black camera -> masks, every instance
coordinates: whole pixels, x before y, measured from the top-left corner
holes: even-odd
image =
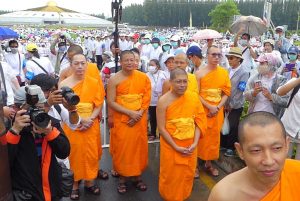
[[[74,93],[74,91],[70,88],[65,86],[61,88],[62,92],[62,96],[64,97],[68,104],[73,105],[77,105],[80,101],[80,97]]]
[[[39,99],[38,94],[43,93],[40,87],[36,85],[30,85],[25,88],[26,94],[26,103],[30,106],[25,114],[29,115],[32,122],[34,122],[38,127],[45,128],[47,127],[50,121],[50,118],[48,114],[42,110],[35,106],[38,103]]]

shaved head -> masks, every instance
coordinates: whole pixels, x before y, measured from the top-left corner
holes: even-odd
[[[171,70],[170,75],[170,79],[171,81],[175,79],[177,79],[175,78],[179,75],[186,75],[187,77],[187,73],[184,69],[178,68],[174,68],[176,69]]]
[[[272,113],[260,111],[261,112],[255,112],[248,115],[239,123],[238,131],[238,135],[239,143],[242,145],[245,141],[245,127],[248,126],[252,127],[253,126],[259,126],[264,127],[268,126],[272,124],[279,124],[281,128],[282,137],[285,138],[286,136],[286,132],[283,124],[279,118],[273,114]]]
[[[187,55],[183,53],[179,53],[181,54],[177,54],[174,58],[174,60],[175,66],[180,68],[184,69],[188,66],[189,62]]]

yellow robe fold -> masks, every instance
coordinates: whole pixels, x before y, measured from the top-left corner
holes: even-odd
[[[160,164],[159,187],[159,191],[164,200],[169,201],[183,201],[189,197],[193,186],[194,176],[197,160],[197,152],[196,148],[191,156],[183,156],[177,152],[161,137],[160,144]],[[172,137],[172,138],[177,145],[184,147],[190,146],[194,142],[195,124],[200,128],[201,134],[205,132],[206,128],[206,117],[201,103],[197,94],[187,91],[184,95],[176,100],[168,106],[166,113],[166,128],[168,132]],[[192,119],[192,125],[189,123]]]
[[[218,66],[216,69],[210,72],[206,75],[200,79],[200,88],[199,93],[201,97],[211,105],[217,105],[221,102],[222,93],[230,97],[231,84],[229,76],[227,71],[223,68]],[[220,133],[223,123],[224,117],[223,110],[223,106],[219,111],[217,115],[213,117],[207,117],[207,129],[203,139],[200,140],[198,146],[198,157],[203,160],[215,160],[219,158],[220,137]],[[209,115],[209,110],[204,107],[206,115]]]
[[[195,74],[187,73],[188,75],[188,86],[187,90],[193,92],[197,93],[198,94],[199,92],[197,80]]]
[[[265,197],[260,200],[262,201],[299,201],[300,199],[299,189],[300,183],[300,161],[293,160],[289,159],[287,159],[284,166],[283,170],[281,174],[280,180],[277,184]]]
[[[63,128],[70,142],[71,148],[71,152],[69,157],[71,169],[74,171],[74,180],[76,181],[84,179],[85,180],[91,180],[96,178],[99,167],[99,160],[102,153],[100,127],[100,120],[96,118],[93,124],[90,128],[85,131],[76,130],[74,131],[70,129],[67,125],[64,125]],[[99,106],[103,104],[104,98],[104,90],[103,85],[99,84],[98,80],[89,76],[85,76],[85,79],[73,87],[74,93],[80,96],[80,103],[76,106],[80,117],[89,117],[92,113],[94,108]]]
[[[145,111],[140,121],[136,123],[133,127],[129,127],[127,124],[130,118],[126,115],[113,110],[113,117],[114,127],[110,131],[110,150],[113,162],[113,167],[121,176],[138,176],[144,171],[148,164],[147,123],[147,110],[149,106],[151,97],[151,84],[149,78],[145,74],[135,70],[131,76],[117,85],[116,90],[116,102],[126,108],[137,111],[141,109],[145,110]]]

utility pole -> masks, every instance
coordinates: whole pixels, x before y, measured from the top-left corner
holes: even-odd
[[[297,32],[296,32],[298,36],[299,21],[300,19],[300,11],[298,10],[297,20],[297,24],[296,28]]]

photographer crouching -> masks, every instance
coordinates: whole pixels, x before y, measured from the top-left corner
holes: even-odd
[[[35,85],[29,85],[31,86],[22,87],[17,90],[15,94],[13,106],[16,112],[16,114],[13,120],[12,126],[6,134],[6,138],[8,145],[8,151],[13,194],[15,201],[21,201],[25,200],[36,201],[54,201],[59,200],[62,196],[61,186],[62,176],[62,170],[56,158],[64,159],[69,156],[70,150],[70,145],[68,140],[65,135],[54,126],[51,120],[52,118],[45,112],[44,107],[46,100],[43,92],[39,86]]]

